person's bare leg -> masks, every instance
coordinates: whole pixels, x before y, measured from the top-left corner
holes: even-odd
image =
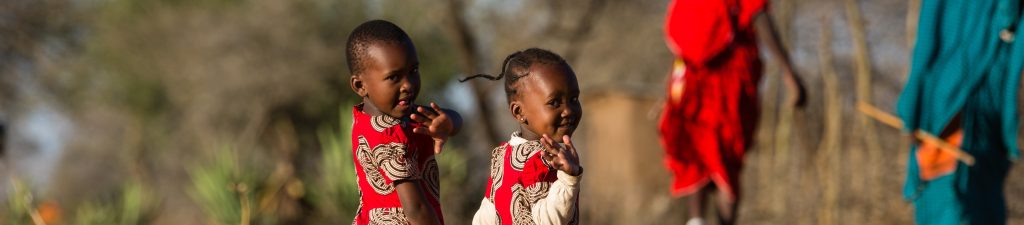
[[[705,203],[711,189],[710,190],[711,185],[707,185],[703,187],[698,191],[689,197],[688,196],[687,203],[689,212],[689,216],[688,221],[696,218],[703,218],[706,211],[705,207]]]
[[[736,199],[731,199],[726,192],[722,191],[718,191],[716,196],[718,217],[720,224],[725,225],[730,225],[735,224],[737,211],[739,202],[738,195]]]

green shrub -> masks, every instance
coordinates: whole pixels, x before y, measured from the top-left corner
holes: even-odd
[[[255,215],[255,199],[261,188],[258,182],[260,176],[251,168],[247,167],[243,168],[244,164],[240,163],[236,151],[230,147],[218,150],[212,161],[195,166],[189,172],[192,182],[192,186],[188,191],[189,196],[197,203],[212,221],[213,224],[231,225],[238,224],[244,225],[253,224],[256,219],[263,223],[273,223],[267,218],[260,218]]]
[[[310,190],[307,198],[316,205],[318,213],[328,224],[349,223],[354,216],[358,206],[359,196],[354,164],[351,153],[352,146],[351,141],[351,128],[353,119],[351,111],[344,107],[340,110],[338,127],[330,126],[323,126],[319,129],[318,133],[322,154],[320,162],[321,170],[314,189]]]
[[[154,207],[157,201],[154,197],[153,192],[140,181],[134,179],[125,183],[120,193],[111,201],[101,201],[89,202],[79,206],[75,212],[74,225],[125,225],[146,224],[152,215]]]

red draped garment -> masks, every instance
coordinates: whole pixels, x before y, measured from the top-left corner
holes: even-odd
[[[742,167],[744,152],[751,146],[759,115],[758,84],[762,74],[762,64],[760,60],[753,25],[754,17],[766,10],[767,0],[675,0],[670,3],[665,26],[667,44],[677,58],[669,85],[668,97],[659,124],[660,138],[666,154],[665,163],[673,176],[671,191],[674,196],[684,196],[695,193],[710,182],[734,199],[739,195],[739,173]]]

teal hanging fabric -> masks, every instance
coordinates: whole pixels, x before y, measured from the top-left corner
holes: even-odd
[[[920,224],[1005,224],[1005,202],[1002,187],[1011,162],[1019,157],[1017,134],[1019,115],[1017,111],[1017,97],[1024,65],[1024,41],[1016,41],[1013,32],[1023,30],[1020,0],[922,0],[917,38],[912,59],[910,76],[897,104],[897,112],[904,122],[905,132],[920,129],[933,134],[939,134],[959,112],[964,136],[960,147],[976,158],[976,164],[970,167],[960,163],[952,174],[927,181],[920,180],[915,147],[911,150],[904,196],[915,203],[915,220]]]

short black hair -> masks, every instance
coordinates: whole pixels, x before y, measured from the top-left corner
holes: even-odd
[[[481,77],[493,80],[499,80],[505,77],[505,84],[504,86],[507,100],[510,102],[518,93],[515,85],[518,80],[529,75],[529,68],[535,64],[550,65],[558,65],[570,70],[572,69],[567,62],[559,55],[547,50],[538,48],[530,48],[522,51],[518,51],[507,56],[503,62],[500,73],[496,76],[484,74],[479,74],[462,79],[460,82],[464,82],[476,78]]]
[[[363,23],[355,28],[349,36],[346,45],[346,60],[349,70],[352,75],[356,75],[360,73],[365,69],[363,64],[367,55],[367,50],[370,45],[378,43],[399,44],[407,43],[411,45],[412,42],[410,38],[403,30],[393,23],[383,20],[372,20]]]

